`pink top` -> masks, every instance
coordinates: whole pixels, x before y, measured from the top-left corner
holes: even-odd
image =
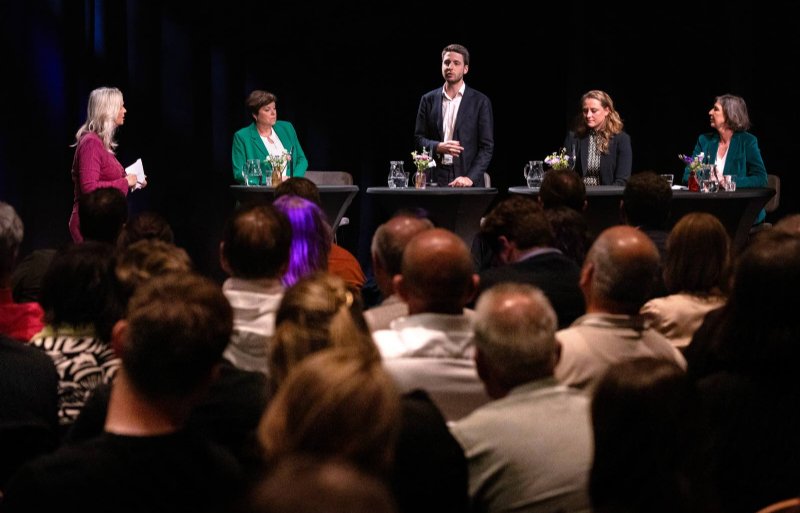
[[[82,136],[76,148],[72,169],[72,176],[74,184],[74,201],[73,208],[69,223],[69,228],[74,242],[78,243],[83,241],[80,231],[80,226],[78,212],[78,205],[80,196],[99,188],[114,187],[127,196],[128,190],[128,184],[124,169],[114,155],[105,148],[101,139],[97,134],[90,132]]]

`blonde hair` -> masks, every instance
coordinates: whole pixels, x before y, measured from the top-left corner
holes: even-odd
[[[582,96],[580,104],[582,110],[584,102],[589,99],[594,99],[600,102],[601,106],[609,110],[602,127],[596,128],[597,142],[599,151],[604,154],[608,154],[608,148],[610,140],[617,134],[622,132],[624,125],[618,112],[615,110],[613,101],[609,95],[605,92],[600,90],[591,90]],[[588,132],[588,128],[582,115],[578,114],[579,122],[576,132],[581,138]]]
[[[324,459],[340,458],[354,463],[364,470],[378,474],[384,473],[392,462],[395,443],[400,424],[400,399],[392,379],[378,360],[366,361],[349,350],[339,348],[321,351],[307,358],[291,372],[261,419],[257,432],[266,460],[272,462],[293,454],[306,454]]]
[[[123,97],[121,92],[118,88],[100,87],[91,92],[88,100],[86,120],[76,133],[76,140],[73,146],[77,145],[83,135],[90,132],[98,135],[101,139],[105,148],[113,154],[117,144],[114,138],[117,127],[116,119],[123,104]]]
[[[313,353],[328,348],[349,348],[366,360],[380,360],[380,355],[366,325],[358,298],[349,291],[345,282],[340,277],[323,272],[318,272],[302,279],[285,292],[276,315],[276,328],[270,344],[268,361],[270,378],[275,386],[280,386],[292,368]]]

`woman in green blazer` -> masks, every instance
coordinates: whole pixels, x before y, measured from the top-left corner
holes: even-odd
[[[287,164],[286,176],[303,176],[308,168],[308,162],[298,140],[296,132],[291,123],[277,120],[276,98],[274,94],[260,90],[254,90],[247,98],[246,105],[254,120],[251,124],[237,131],[233,136],[232,155],[233,173],[234,179],[237,183],[244,184],[242,171],[246,161],[252,159],[263,161],[271,154],[275,154],[285,150],[291,154],[291,161]],[[269,163],[264,164],[269,167]]]
[[[737,188],[767,187],[767,174],[756,137],[748,132],[750,125],[749,116],[744,99],[738,96],[727,94],[716,98],[713,106],[709,112],[710,124],[716,131],[699,136],[693,155],[698,155],[702,152],[717,167],[718,175],[736,175]],[[755,225],[764,222],[765,214],[763,209],[756,220]],[[683,184],[688,183],[689,171],[688,165],[684,171]]]

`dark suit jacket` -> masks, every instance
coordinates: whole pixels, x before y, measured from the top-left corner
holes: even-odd
[[[493,135],[493,113],[491,103],[487,96],[467,86],[462,97],[455,123],[453,139],[458,140],[464,149],[460,156],[454,159],[453,166],[455,176],[468,176],[473,182],[473,186],[484,187],[484,172],[488,172],[488,168],[492,157],[494,144]],[[420,151],[423,147],[428,148],[430,153],[436,157],[437,165],[441,165],[441,156],[435,153],[435,147],[444,140],[442,110],[442,101],[443,91],[440,87],[423,95],[420,102],[415,127],[415,148]]]
[[[608,154],[601,154],[600,165],[600,173],[601,185],[619,185],[624,186],[631,174],[632,166],[632,149],[629,135],[623,131],[610,139]],[[581,176],[585,176],[585,170],[588,164],[589,138],[588,134],[579,139],[574,132],[570,131],[565,140],[564,147],[570,156],[574,148],[576,158],[575,171]]]
[[[541,289],[549,300],[558,317],[558,323],[559,329],[566,328],[576,319],[585,313],[585,301],[579,285],[580,269],[574,261],[559,252],[552,252],[537,255],[519,262],[490,269],[480,273],[480,292],[500,283],[511,282],[531,284]]]

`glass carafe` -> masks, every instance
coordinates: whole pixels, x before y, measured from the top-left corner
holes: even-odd
[[[403,161],[390,161],[390,169],[387,181],[389,188],[403,188],[408,187],[408,175],[405,173]]]
[[[544,174],[543,161],[529,161],[524,168],[524,174],[528,187],[532,188],[536,188],[540,187]]]

